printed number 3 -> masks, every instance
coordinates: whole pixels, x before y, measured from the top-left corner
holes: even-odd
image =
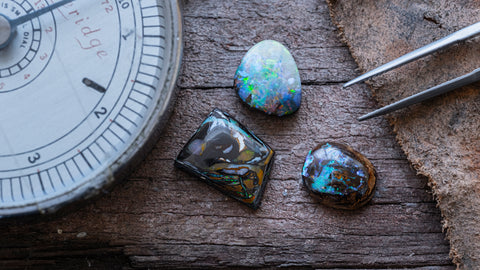
[[[28,159],[28,161],[32,164],[36,163],[41,157],[42,156],[38,153],[36,153],[32,156],[29,156]]]

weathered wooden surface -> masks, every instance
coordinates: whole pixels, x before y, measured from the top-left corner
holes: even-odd
[[[478,133],[480,129],[480,84],[475,83],[425,102],[391,114],[390,118],[400,144],[407,156],[419,173],[428,177],[442,214],[444,218],[443,222],[451,245],[451,254],[455,263],[462,269],[480,269],[480,137]],[[362,71],[366,71],[440,38],[480,20],[479,2],[470,0],[451,0],[427,1],[422,0],[402,1],[381,0],[356,3],[346,0],[329,0],[334,20],[342,30],[343,36]],[[392,71],[376,77],[369,81],[376,98],[380,104],[386,104],[470,72],[479,67],[480,58],[479,39],[473,38]]]
[[[122,268],[263,267],[305,267],[347,269],[454,269],[448,257],[449,247],[441,228],[440,211],[436,208],[425,178],[417,176],[399,147],[387,122],[383,118],[359,124],[355,118],[376,107],[364,85],[342,90],[341,84],[356,75],[356,66],[347,49],[339,40],[335,26],[331,23],[327,6],[323,0],[290,1],[286,0],[244,1],[195,0],[185,2],[185,48],[183,74],[175,109],[162,137],[150,155],[126,181],[116,186],[113,191],[70,213],[45,219],[0,221],[0,269]],[[173,159],[203,119],[216,106],[231,114],[276,150],[275,162],[260,210],[254,211],[225,196],[173,166]],[[304,92],[302,107],[294,116],[282,118],[270,117],[250,110],[241,104],[232,88],[235,69],[248,48],[263,39],[275,39],[289,47],[300,69]],[[313,146],[325,140],[347,143],[372,160],[379,174],[377,189],[371,203],[355,212],[333,210],[317,204],[308,194],[301,181],[300,175],[304,157]]]

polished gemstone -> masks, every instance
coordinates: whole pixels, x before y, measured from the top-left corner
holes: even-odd
[[[239,96],[248,106],[262,111],[268,114],[281,116],[290,114],[298,110],[300,106],[302,93],[301,88],[301,82],[297,66],[291,54],[281,43],[271,40],[265,40],[255,45],[247,52],[237,70],[234,79],[234,85]]]
[[[325,143],[319,145],[307,154],[303,169],[302,176],[305,185],[312,195],[324,204],[335,208],[344,209],[355,209],[360,207],[367,203],[372,197],[376,181],[376,174],[375,169],[369,160],[359,153],[355,151],[350,147],[342,144],[334,143]]]
[[[273,161],[274,151],[257,137],[225,112],[215,109],[206,119],[181,151],[175,162],[177,166],[197,176],[226,194],[242,202],[255,209],[259,207],[262,195],[266,185],[268,175]]]

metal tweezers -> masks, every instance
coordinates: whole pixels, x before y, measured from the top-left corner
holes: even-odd
[[[454,44],[480,34],[480,21],[474,24],[459,30],[441,39],[415,50],[387,63],[368,72],[344,84],[343,87],[347,87],[359,82],[364,81],[372,77],[386,72],[447,47]],[[391,112],[426,100],[464,86],[480,80],[480,68],[478,68],[469,73],[428,89],[371,112],[358,118],[359,122],[365,120]]]

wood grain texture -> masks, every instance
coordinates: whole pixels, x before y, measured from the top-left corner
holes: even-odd
[[[398,145],[388,124],[383,118],[360,124],[354,119],[376,107],[365,85],[342,90],[341,84],[356,75],[356,66],[346,46],[341,43],[335,26],[331,23],[326,2],[319,0],[290,1],[286,0],[246,1],[191,0],[185,2],[185,51],[180,88],[172,116],[157,145],[146,159],[130,177],[100,198],[69,212],[54,216],[27,220],[6,220],[0,222],[0,269],[86,269],[204,268],[281,267],[307,267],[327,269],[427,269],[442,270],[454,268],[448,256],[449,247],[441,228],[441,218],[424,177],[417,176]],[[173,166],[174,158],[207,114],[216,107],[228,112],[271,146],[277,153],[260,209],[255,211],[222,194]],[[250,110],[241,104],[232,87],[234,71],[248,48],[263,39],[274,39],[288,46],[297,62],[303,83],[303,105],[296,114],[281,119]],[[318,143],[327,140],[346,143],[369,158],[377,169],[379,178],[373,201],[358,211],[340,211],[321,206],[309,196],[301,181],[301,169],[306,153]]]
[[[444,219],[443,223],[450,241],[453,260],[461,269],[480,269],[480,144],[480,88],[478,82],[455,91],[399,111],[390,115],[390,119],[402,148],[418,172],[428,177]],[[350,1],[329,1],[332,8],[332,14],[362,71],[366,71],[474,23],[480,21],[480,2],[464,0],[452,1],[432,1],[416,0],[407,2],[385,0],[356,3]],[[382,106],[470,72],[477,68],[480,61],[479,38],[473,38],[392,71],[376,77],[369,81],[375,96]]]

